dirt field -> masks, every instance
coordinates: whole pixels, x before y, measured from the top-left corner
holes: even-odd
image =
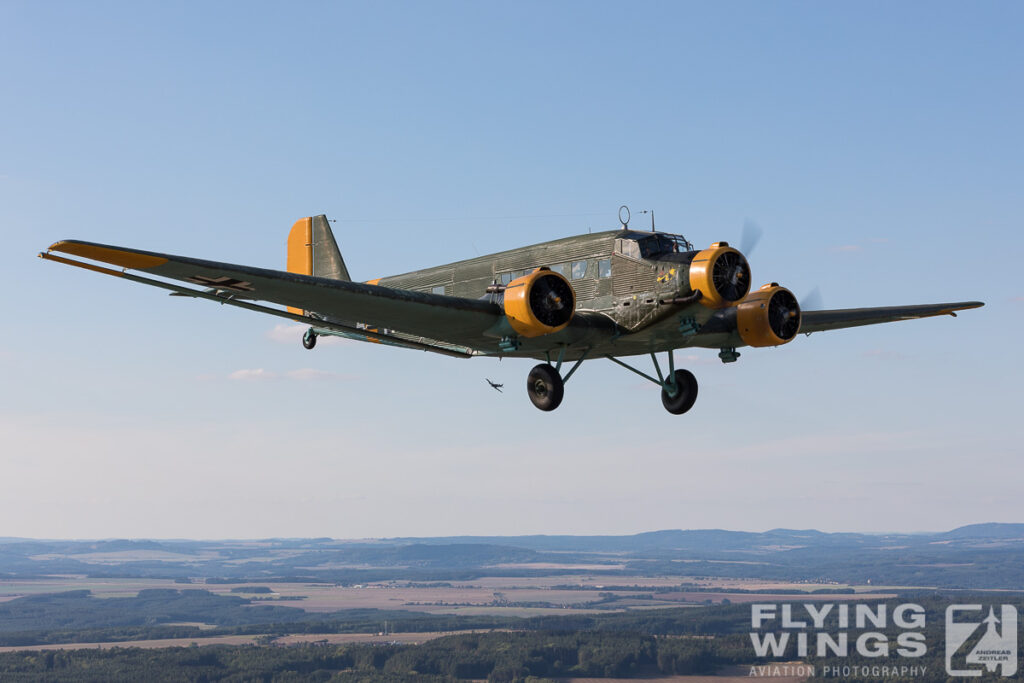
[[[112,642],[74,643],[36,646],[22,646],[0,647],[0,652],[57,650],[129,648],[136,647],[147,649],[174,647],[189,647],[195,644],[199,646],[218,645],[236,645],[255,644],[257,636],[218,636],[206,638],[165,639]],[[384,635],[368,634],[298,634],[283,636],[273,642],[286,645],[303,642],[327,642],[331,644],[359,643],[380,644],[400,643],[405,644],[418,644],[444,636],[473,632],[471,631],[401,633]]]
[[[130,579],[92,579],[76,576],[30,580],[0,580],[0,602],[24,596],[73,590],[89,590],[96,598],[135,597],[140,590],[156,588],[208,590],[216,594],[261,598],[254,605],[268,604],[293,607],[316,613],[362,608],[440,613],[528,616],[554,613],[593,612],[585,604],[603,599],[601,593],[613,593],[623,601],[619,604],[611,603],[606,609],[646,609],[681,606],[686,603],[721,602],[726,599],[733,603],[796,601],[809,598],[836,601],[856,599],[863,594],[838,594],[732,593],[730,589],[759,590],[810,590],[838,587],[818,584],[801,584],[725,579],[696,579],[684,576],[667,577],[605,577],[582,573],[569,576],[523,577],[485,577],[441,587],[411,587],[402,582],[382,582],[351,586],[338,586],[327,583],[282,583],[257,581],[234,584],[176,583],[170,580]],[[656,590],[693,583],[722,590],[710,592],[681,590],[659,594]],[[272,592],[268,594],[231,593],[233,589],[245,586],[267,586]],[[605,586],[629,586],[631,591],[609,590]],[[579,586],[588,590],[569,590],[553,586]],[[892,597],[891,592],[877,597]]]
[[[665,601],[700,602],[707,600],[718,603],[725,599],[733,603],[768,602],[794,602],[811,598],[816,600],[837,601],[857,600],[864,597],[858,594],[843,593],[831,594],[817,594],[811,595],[793,594],[707,592],[673,592],[654,595],[656,599]],[[896,597],[896,594],[880,594],[871,598],[884,599]]]
[[[626,564],[575,564],[541,563],[505,563],[493,565],[489,565],[489,568],[506,569],[547,569],[585,571],[618,570],[625,568]]]
[[[151,588],[173,588],[178,589],[192,587],[203,588],[207,586],[198,585],[176,584],[172,580],[156,579],[91,579],[75,576],[54,578],[15,580],[0,580],[0,598],[11,598],[37,594],[88,589],[97,597],[134,597],[141,590]]]
[[[100,643],[71,643],[28,646],[10,646],[0,647],[0,652],[60,650],[95,649],[110,649],[116,647],[128,648],[135,647],[150,649],[154,648],[177,647],[189,647],[194,643],[198,645],[235,645],[254,644],[257,636],[250,636],[219,636],[207,638],[146,640]]]

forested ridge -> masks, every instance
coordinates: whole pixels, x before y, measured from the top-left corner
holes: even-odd
[[[749,616],[749,610],[739,605],[719,605],[700,608],[672,608],[611,613],[604,615],[572,614],[529,617],[433,614],[400,610],[352,609],[327,613],[309,613],[297,608],[254,604],[245,598],[200,590],[151,589],[140,591],[138,597],[96,598],[83,590],[26,597],[0,603],[0,646],[28,646],[66,643],[105,642],[169,638],[198,638],[222,635],[277,635],[289,633],[377,633],[386,620],[390,632],[438,632],[475,629],[557,630],[607,630],[670,635],[735,632]],[[210,625],[202,629],[181,622],[194,622]]]
[[[498,620],[511,630],[466,633],[441,637],[416,646],[393,643],[332,645],[327,644],[178,647],[158,649],[129,648],[27,651],[0,654],[0,681],[328,681],[430,681],[480,679],[495,681],[525,681],[532,677],[636,677],[681,674],[710,674],[723,665],[760,665],[801,660],[815,667],[817,681],[831,678],[823,673],[826,666],[868,667],[863,674],[842,677],[849,681],[877,681],[870,667],[917,667],[922,673],[883,676],[888,682],[945,680],[943,639],[944,615],[950,596],[923,594],[867,603],[877,608],[884,604],[889,615],[896,606],[911,601],[922,608],[925,619],[919,630],[927,639],[927,651],[911,659],[896,653],[897,636],[905,628],[891,620],[883,627],[841,627],[834,612],[824,620],[825,633],[849,632],[852,639],[866,630],[879,630],[893,646],[885,657],[865,657],[852,650],[847,657],[798,656],[793,641],[781,657],[758,657],[751,643],[751,609],[749,605],[717,605],[709,607]],[[250,628],[273,637],[312,626],[320,633],[341,632],[372,623],[367,615],[348,621],[334,614],[335,620],[240,626],[237,633]],[[396,620],[393,625],[397,632],[424,625],[420,615],[408,614],[408,621]],[[987,594],[958,595],[957,601],[991,601]],[[466,629],[474,618],[453,617],[446,623]],[[1008,601],[1024,612],[1024,601],[1018,598]],[[813,627],[789,631],[814,635]],[[765,631],[777,630],[780,624],[772,622]],[[799,606],[809,601],[794,599]]]
[[[486,576],[545,576],[574,574],[573,563],[587,564],[589,573],[606,576],[609,584],[618,576],[654,576],[677,573],[683,560],[689,575],[849,584],[928,586],[956,589],[1014,589],[1024,585],[1024,524],[978,524],[936,534],[862,534],[776,529],[760,533],[713,530],[666,530],[626,536],[550,536],[407,538],[354,541],[323,539],[269,539],[263,542],[162,540],[52,541],[0,538],[0,578],[28,578],[73,574],[96,578],[155,578],[188,581],[199,578],[207,582],[326,582],[346,584],[386,581],[464,581]],[[564,568],[531,568],[529,564],[556,563]]]
[[[278,681],[301,680],[430,680],[479,679],[507,681],[556,676],[625,677],[656,674],[711,673],[719,664],[750,660],[749,646],[744,637],[734,636],[726,638],[660,637],[620,633],[494,632],[443,637],[420,645],[307,645],[283,647],[234,646],[186,647],[146,650],[139,648],[5,653],[0,655],[0,669],[4,681],[231,681],[254,680]]]

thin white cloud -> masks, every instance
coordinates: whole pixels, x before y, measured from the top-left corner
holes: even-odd
[[[272,329],[267,331],[265,335],[268,339],[278,343],[299,346],[303,336],[309,326],[294,324],[283,323],[275,325]],[[336,345],[345,343],[351,341],[339,337],[331,336],[320,336],[317,341],[318,345]]]
[[[311,368],[302,368],[279,373],[261,368],[239,369],[229,374],[227,379],[235,381],[263,381],[282,380],[303,381],[348,380],[352,377],[328,371]]]
[[[228,375],[228,379],[242,381],[250,381],[269,380],[277,378],[277,374],[261,368],[255,369],[240,369],[233,372]]]
[[[291,324],[277,324],[272,329],[267,331],[265,336],[273,341],[284,344],[296,344],[300,342],[304,333],[307,328],[303,326]]]

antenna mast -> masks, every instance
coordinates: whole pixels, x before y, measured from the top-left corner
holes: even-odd
[[[644,214],[650,213],[651,217],[651,232],[656,232],[655,225],[655,219],[654,210],[653,209],[649,210],[644,210],[639,213]]]

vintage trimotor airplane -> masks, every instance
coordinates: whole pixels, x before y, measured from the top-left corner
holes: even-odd
[[[172,294],[216,301],[308,324],[302,345],[312,350],[319,335],[333,335],[462,357],[486,356],[531,358],[544,361],[529,372],[527,384],[529,399],[542,411],[554,410],[562,402],[564,385],[586,359],[606,358],[659,385],[664,408],[675,415],[691,409],[699,391],[696,379],[689,370],[675,368],[673,350],[690,347],[716,348],[723,363],[738,360],[738,348],[776,346],[792,341],[799,334],[941,315],[982,306],[982,301],[836,310],[803,311],[793,293],[773,282],[751,291],[751,270],[744,255],[724,241],[698,250],[682,235],[629,229],[627,216],[620,229],[575,236],[408,273],[353,283],[325,215],[297,220],[288,235],[286,271],[243,266],[72,240],[56,242],[39,257],[169,290]],[[650,354],[656,378],[627,364],[620,357]],[[56,252],[117,266],[118,270],[60,256]],[[655,354],[667,351],[668,371],[663,373]],[[128,270],[141,271],[162,279],[131,274]],[[166,279],[198,285],[203,289],[172,283]],[[255,301],[286,306],[282,310]]]

